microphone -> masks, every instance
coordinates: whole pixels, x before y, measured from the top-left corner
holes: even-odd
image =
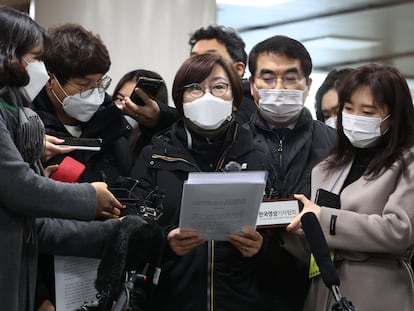
[[[336,302],[332,307],[331,311],[357,311],[351,302],[341,295],[339,288],[340,282],[336,269],[330,257],[329,250],[327,243],[319,222],[315,214],[311,212],[307,212],[302,215],[301,218],[302,227],[305,233],[311,251],[319,268],[322,279],[327,288],[331,290],[335,298]]]
[[[302,227],[304,231],[312,253],[319,268],[323,282],[330,289],[333,285],[340,286],[340,281],[336,271],[336,269],[330,257],[329,253],[329,249],[325,238],[321,228],[318,220],[315,214],[311,212],[307,212],[302,215],[301,219]]]
[[[224,170],[226,172],[237,172],[242,170],[242,166],[237,162],[233,161],[231,161],[225,165]]]
[[[112,311],[122,311],[125,307],[129,305],[130,301],[130,294],[134,289],[136,282],[137,282],[143,283],[147,281],[147,279],[144,271],[143,274],[137,274],[135,270],[133,270],[129,272],[128,271],[126,276],[127,280],[124,285],[124,287],[119,296],[114,307],[113,307]]]
[[[165,237],[162,229],[156,222],[148,222],[141,217],[136,215],[129,215],[117,224],[107,242],[103,254],[98,270],[97,278],[95,282],[95,287],[98,291],[98,297],[101,309],[99,310],[112,310],[113,302],[117,301],[113,310],[122,310],[127,307],[132,311],[144,310],[148,304],[150,296],[158,278],[163,251],[165,243]]]

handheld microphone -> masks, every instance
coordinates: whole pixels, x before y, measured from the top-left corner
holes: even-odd
[[[311,212],[307,212],[302,215],[301,219],[302,227],[305,233],[311,251],[319,268],[322,279],[327,288],[331,290],[337,302],[332,307],[332,311],[357,311],[351,302],[341,295],[339,288],[340,282],[336,269],[330,257],[329,250],[327,243],[319,222],[315,214]]]
[[[224,170],[226,172],[237,172],[242,171],[242,167],[239,163],[234,161],[231,161],[225,165]]]
[[[319,268],[323,282],[330,290],[334,285],[338,286],[340,285],[340,281],[336,271],[336,269],[330,257],[329,253],[329,249],[325,238],[321,228],[318,220],[315,214],[311,212],[307,212],[302,215],[301,219],[302,227],[304,231],[312,253]]]

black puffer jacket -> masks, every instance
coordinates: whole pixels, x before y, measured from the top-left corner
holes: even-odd
[[[68,155],[72,157],[86,165],[85,171],[80,178],[79,182],[107,181],[110,185],[116,180],[118,176],[126,176],[131,168],[133,161],[128,142],[128,136],[131,128],[123,116],[120,110],[115,106],[106,94],[105,100],[98,110],[88,122],[81,123],[82,133],[80,137],[89,138],[100,138],[103,140],[101,151],[84,151],[76,150],[68,154],[58,155],[48,161],[44,166],[60,163],[65,156]],[[44,123],[47,134],[59,137],[66,137],[71,136],[62,123],[57,117],[54,111],[53,106],[44,88],[33,102],[33,108],[38,114]]]
[[[336,143],[335,131],[319,121],[314,120],[307,109],[304,107],[295,125],[284,138],[280,138],[279,134],[256,113],[249,123],[244,125],[249,127],[254,137],[255,143],[259,149],[273,158],[268,168],[269,174],[266,195],[272,198],[288,198],[296,194],[304,194],[310,199],[311,181],[311,172],[314,166],[325,158]],[[309,284],[308,275],[308,266],[292,256],[290,262],[292,266],[272,277],[279,280],[272,284],[274,293],[272,305],[274,310],[295,311],[301,311]]]
[[[269,297],[273,294],[268,291],[270,280],[267,276],[269,272],[284,268],[286,253],[272,237],[264,235],[264,243],[260,252],[252,258],[245,258],[230,243],[214,241],[204,243],[185,256],[177,256],[168,248],[165,253],[161,276],[154,303],[153,310],[186,311],[228,310],[233,311],[270,310]],[[165,194],[163,215],[159,220],[166,233],[178,226],[183,184],[190,172],[202,171],[196,159],[204,158],[202,167],[211,167],[211,171],[221,171],[228,162],[247,163],[247,170],[262,170],[266,165],[262,154],[253,147],[251,133],[234,122],[222,138],[222,143],[216,144],[193,134],[193,147],[190,152],[187,147],[187,141],[182,122],[179,121],[163,135],[153,139],[153,145],[147,146],[142,152],[130,176],[139,180],[140,190],[136,193],[143,199],[156,185]],[[211,158],[212,166],[206,165]],[[205,148],[205,153],[199,150]],[[129,210],[130,214],[135,210]]]
[[[245,79],[242,80],[243,90],[243,94],[242,101],[236,113],[235,114],[235,119],[239,124],[243,124],[250,121],[252,115],[256,112],[257,108],[257,107],[252,96],[250,92],[250,85],[249,80]]]
[[[272,164],[269,170],[270,185],[268,185],[267,194],[274,198],[286,198],[291,196],[296,193],[301,193],[310,198],[310,186],[311,172],[314,166],[326,157],[330,151],[336,144],[335,130],[327,126],[321,122],[313,119],[309,111],[304,107],[295,125],[284,138],[280,138],[276,131],[275,132],[257,112],[249,123],[249,127],[254,137],[255,143],[268,154],[272,157]]]

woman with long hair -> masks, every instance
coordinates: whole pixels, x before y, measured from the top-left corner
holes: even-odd
[[[312,199],[320,188],[338,195],[340,204],[339,208],[317,205],[302,195],[295,195],[304,205],[303,210],[287,228],[291,231],[301,228],[300,217],[307,212],[313,212],[318,218],[329,247],[333,250],[333,258],[341,283],[342,294],[351,300],[358,310],[389,310],[393,308],[404,311],[412,310],[414,305],[414,292],[413,273],[409,263],[414,247],[414,182],[414,109],[411,94],[405,78],[396,68],[387,65],[371,64],[356,68],[345,78],[339,91],[338,143],[331,156],[314,168],[312,175]],[[320,277],[316,276],[312,280],[311,288],[308,294],[305,310],[330,310],[335,298],[324,285]]]

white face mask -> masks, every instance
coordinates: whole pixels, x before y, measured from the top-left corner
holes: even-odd
[[[379,138],[382,136],[380,126],[383,121],[387,119],[390,115],[386,116],[384,119],[372,117],[368,117],[349,114],[342,112],[342,122],[344,133],[354,147],[361,148],[371,147],[375,145]]]
[[[325,124],[330,127],[336,129],[337,121],[337,116],[332,116],[325,120]]]
[[[225,120],[231,120],[232,116],[232,101],[227,101],[220,98],[212,95],[207,91],[202,97],[198,98],[191,102],[183,103],[183,109],[185,117],[189,119],[192,123],[201,128],[207,130],[214,130],[218,128],[222,125]]]
[[[46,84],[49,79],[49,75],[43,62],[37,60],[33,62],[27,62],[23,57],[23,60],[27,63],[26,70],[30,78],[29,83],[22,88],[31,102],[35,98]]]
[[[73,95],[68,95],[60,84],[58,80],[55,78],[59,86],[63,92],[66,96],[63,101],[59,100],[59,99],[53,90],[52,91],[55,97],[62,105],[64,111],[70,116],[82,122],[88,122],[96,112],[105,99],[105,92],[99,92],[98,88],[94,88],[89,95],[85,97],[81,97],[79,92]]]
[[[259,97],[259,112],[264,118],[273,122],[280,123],[284,123],[290,120],[300,113],[303,108],[303,90],[270,89],[258,89]]]

